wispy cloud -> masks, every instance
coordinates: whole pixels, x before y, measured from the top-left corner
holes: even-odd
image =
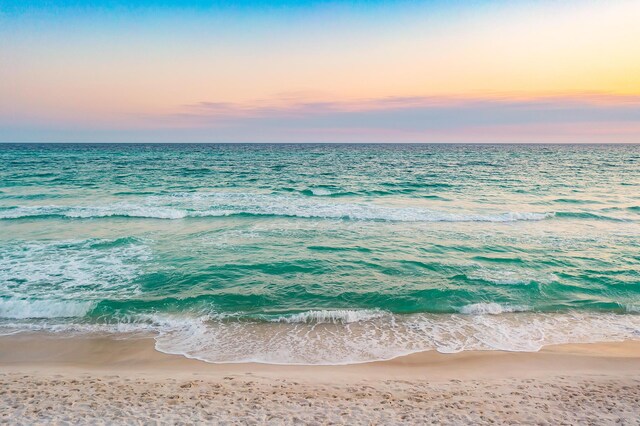
[[[640,142],[640,96],[620,96],[604,94],[582,94],[535,97],[517,96],[464,97],[460,96],[420,97],[392,97],[343,101],[305,100],[298,97],[279,97],[247,103],[202,102],[184,106],[178,113],[162,117],[162,122],[171,127],[203,129],[234,139],[247,140],[378,141],[499,141],[532,142],[538,141],[581,142],[607,141]]]
[[[287,93],[270,98],[243,103],[205,101],[180,107],[173,114],[134,116],[111,123],[63,123],[54,127],[17,122],[0,124],[0,141],[67,141],[152,142],[512,142],[552,142],[556,143],[609,142],[640,143],[640,96],[624,96],[592,93],[533,97],[507,95],[477,96],[392,97],[333,101],[319,94]]]

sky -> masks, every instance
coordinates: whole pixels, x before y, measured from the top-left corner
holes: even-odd
[[[640,143],[640,0],[449,0],[347,1],[283,0],[195,1],[161,0],[0,0],[0,142],[422,142],[589,143],[609,142]]]

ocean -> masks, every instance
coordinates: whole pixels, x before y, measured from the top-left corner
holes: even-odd
[[[419,351],[434,350],[449,353],[471,350],[536,351],[548,344],[640,339],[640,145],[489,145],[127,144],[0,144],[0,334],[49,332],[62,339],[95,334],[123,338],[154,337],[157,350],[212,362],[257,362],[283,364],[345,364],[387,359]]]

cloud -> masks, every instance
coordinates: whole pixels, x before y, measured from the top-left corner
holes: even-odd
[[[0,123],[0,141],[209,142],[489,142],[531,143],[539,142],[558,143],[607,142],[640,143],[640,96],[597,94],[561,95],[540,97],[506,96],[465,97],[461,96],[418,97],[394,97],[333,101],[303,93],[285,93],[272,98],[243,103],[205,101],[180,107],[176,113],[130,117],[125,121],[109,123],[59,123],[54,127],[39,123]]]
[[[235,140],[289,141],[294,140],[309,141],[434,142],[479,141],[546,142],[640,142],[640,96],[622,96],[598,94],[537,97],[494,96],[490,97],[393,97],[344,101],[302,100],[298,97],[281,97],[244,104],[236,103],[202,102],[185,106],[181,112],[162,118],[163,122],[170,126],[203,130]]]

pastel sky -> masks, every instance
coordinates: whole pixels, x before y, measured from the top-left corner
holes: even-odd
[[[353,1],[277,0],[203,1],[153,0],[0,0],[0,142],[501,142],[640,142],[640,0],[549,0]]]

